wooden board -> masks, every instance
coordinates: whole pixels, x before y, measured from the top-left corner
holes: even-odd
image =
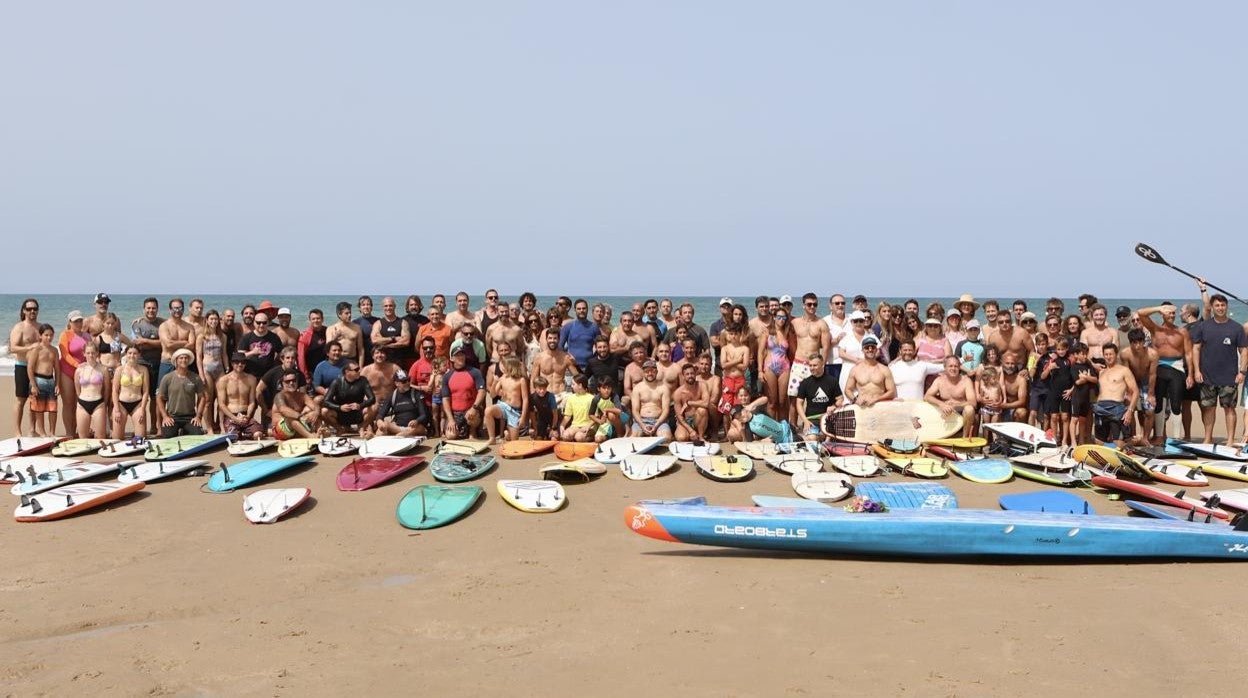
[[[963,426],[962,416],[956,412],[949,415],[942,415],[939,409],[925,401],[905,400],[883,401],[866,408],[855,405],[845,407],[825,416],[823,423],[823,433],[832,435],[840,439],[868,443],[890,438],[899,439],[925,440],[946,438],[960,431]]]

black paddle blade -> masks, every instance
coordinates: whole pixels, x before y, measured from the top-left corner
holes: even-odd
[[[1155,250],[1152,246],[1142,242],[1135,245],[1135,251],[1137,255],[1151,262],[1161,264],[1168,264],[1161,254]]]

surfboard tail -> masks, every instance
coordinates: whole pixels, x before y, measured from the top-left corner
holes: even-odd
[[[658,520],[646,507],[638,505],[631,505],[626,507],[624,521],[634,532],[647,537],[670,542],[682,542],[677,538],[672,536]]]

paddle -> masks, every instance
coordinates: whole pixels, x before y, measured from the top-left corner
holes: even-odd
[[[1135,250],[1136,254],[1147,261],[1167,266],[1182,274],[1199,281],[1199,277],[1170,263],[1158,252],[1152,247],[1144,243],[1137,243]],[[1248,301],[1243,300],[1234,294],[1211,283],[1204,281],[1206,285],[1248,306]]]

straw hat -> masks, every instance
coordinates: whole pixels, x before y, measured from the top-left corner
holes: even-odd
[[[956,308],[967,303],[973,306],[970,312],[973,313],[980,307],[980,303],[976,302],[971,294],[962,294],[956,302],[952,305]]]

